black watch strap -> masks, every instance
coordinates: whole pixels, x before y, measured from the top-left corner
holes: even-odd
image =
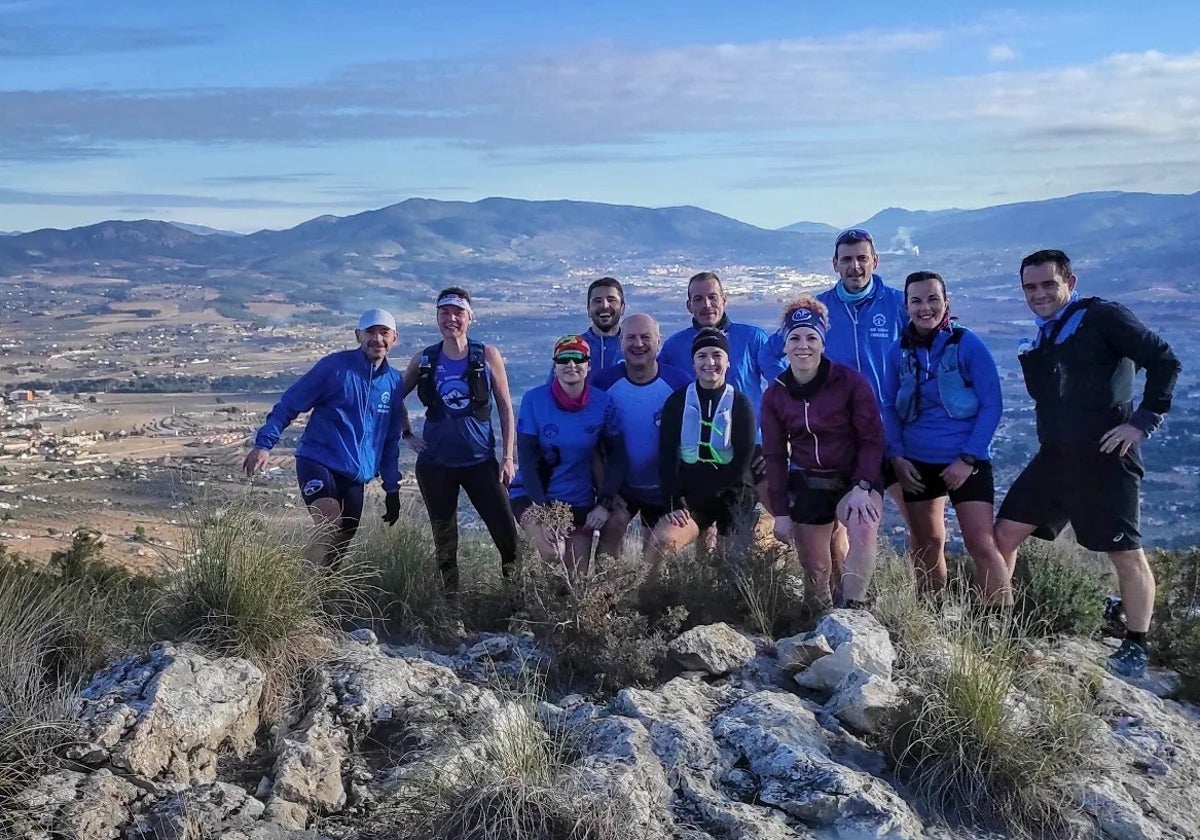
[[[865,479],[860,479],[856,485],[858,488],[868,492],[873,489],[871,482]]]
[[[969,466],[975,466],[977,460],[975,456],[968,454],[960,454],[959,459]]]

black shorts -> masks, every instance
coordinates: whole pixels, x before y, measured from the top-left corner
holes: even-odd
[[[722,491],[715,496],[700,498],[685,496],[690,515],[702,533],[714,524],[721,535],[727,535],[737,528],[752,528],[756,520],[755,509],[757,498],[753,488]]]
[[[644,527],[652,530],[669,510],[666,504],[650,502],[640,499],[626,491],[622,491],[620,495],[630,515],[631,521],[634,516],[640,516]]]
[[[789,518],[797,524],[814,525],[826,525],[836,521],[838,504],[848,491],[849,483],[846,477],[837,472],[791,469],[788,474]]]
[[[523,515],[534,503],[530,497],[522,495],[511,499],[511,507],[515,519],[520,523]],[[583,526],[589,513],[594,508],[587,506],[570,506],[573,525],[577,528]]]
[[[890,459],[885,456],[881,468],[882,487],[886,489],[897,483],[899,479],[892,464]]]
[[[362,514],[364,499],[364,485],[354,477],[335,472],[314,460],[297,455],[295,459],[298,482],[302,498],[307,507],[322,498],[331,498],[338,502],[342,510],[341,531],[353,534],[357,528]]]
[[[1040,449],[1009,489],[997,517],[1038,527],[1033,536],[1052,541],[1069,522],[1072,526],[1078,543],[1089,550],[1105,552],[1133,550],[1141,547],[1139,485],[1144,472],[1140,451],[1135,445],[1125,456],[1094,451]]]
[[[919,473],[924,489],[918,493],[911,493],[905,489],[903,496],[906,502],[930,501],[947,495],[953,506],[963,502],[985,502],[993,506],[995,500],[993,470],[990,461],[977,461],[970,476],[958,489],[950,490],[941,475],[947,464],[935,464],[909,459]]]

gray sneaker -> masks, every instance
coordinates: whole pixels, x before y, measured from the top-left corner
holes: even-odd
[[[1149,660],[1147,648],[1141,644],[1125,639],[1118,650],[1107,658],[1107,665],[1110,670],[1121,677],[1139,679],[1145,676]]]

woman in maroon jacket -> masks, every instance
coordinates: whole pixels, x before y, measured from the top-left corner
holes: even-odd
[[[813,599],[823,606],[868,607],[867,592],[876,557],[876,541],[882,507],[880,467],[884,451],[884,433],[877,401],[867,382],[857,371],[823,356],[829,321],[826,306],[806,296],[791,302],[785,309],[781,330],[788,367],[764,393],[761,414],[763,454],[766,461],[769,500],[778,540],[795,543]],[[831,538],[837,520],[846,524],[850,548],[844,560],[831,555]]]

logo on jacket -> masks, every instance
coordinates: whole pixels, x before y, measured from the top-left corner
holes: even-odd
[[[549,439],[557,438],[559,434],[559,427],[555,424],[547,424],[542,431],[542,437]]]
[[[887,323],[887,318],[885,314],[881,313],[876,313],[873,317],[872,321],[874,326],[881,328],[885,327]]]
[[[661,408],[653,413],[653,423],[656,428],[660,428],[661,426],[662,412]]]
[[[386,405],[390,403],[391,395],[391,391],[386,391],[381,394],[381,404]]]
[[[302,493],[305,497],[311,497],[323,489],[325,485],[323,481],[319,479],[313,479],[303,484]]]

